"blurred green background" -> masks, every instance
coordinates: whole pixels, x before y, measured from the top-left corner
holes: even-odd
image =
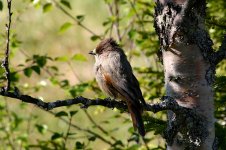
[[[12,7],[13,14],[12,16],[10,68],[12,72],[13,85],[17,86],[23,94],[27,94],[48,101],[60,100],[74,97],[82,95],[89,98],[106,97],[99,89],[94,79],[93,67],[94,58],[87,53],[96,47],[101,38],[113,36],[122,46],[130,61],[133,67],[134,72],[138,79],[145,98],[148,102],[158,102],[160,97],[164,95],[163,69],[161,63],[156,55],[159,48],[159,42],[153,26],[154,2],[147,0],[51,0],[12,0]],[[87,109],[81,109],[79,105],[54,109],[52,112],[47,112],[29,104],[22,103],[16,100],[0,97],[0,149],[92,149],[96,150],[103,149],[146,149],[146,147],[138,136],[133,130],[132,123],[128,114],[115,109],[113,110],[102,107],[91,107]],[[226,2],[220,0],[217,4],[213,1],[208,1],[208,5],[206,25],[213,40],[215,50],[219,47],[226,29],[225,24],[225,10]],[[216,103],[217,133],[219,132],[221,138],[220,143],[223,147],[226,136],[225,121],[225,101],[226,65],[225,61],[218,66],[216,83],[214,87],[216,92]],[[150,149],[164,149],[165,145],[164,140],[161,136],[166,125],[166,116],[164,111],[156,114],[150,113],[144,113],[145,126],[148,132],[146,136],[146,142]],[[7,22],[7,6],[6,1],[0,1],[0,35],[0,55],[2,60],[4,57],[4,52],[6,45],[5,41],[6,37],[5,25]],[[3,74],[1,80],[1,86],[6,84]],[[0,71],[2,75],[5,71],[1,69]]]

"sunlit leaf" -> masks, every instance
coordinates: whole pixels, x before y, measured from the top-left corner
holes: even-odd
[[[39,133],[43,134],[47,131],[48,127],[47,125],[43,124],[36,124],[35,126]]]
[[[46,3],[43,7],[43,12],[45,13],[51,10],[52,8],[52,3]]]
[[[59,82],[55,77],[51,77],[50,80],[53,85],[58,85],[59,83]]]
[[[73,24],[69,22],[64,23],[61,27],[60,26],[59,32],[62,33],[66,31],[71,27],[72,27]]]
[[[72,58],[72,60],[79,61],[87,61],[87,58],[82,54],[75,54]]]
[[[67,56],[63,56],[55,58],[56,61],[66,62],[70,60],[69,59]]]
[[[136,145],[133,145],[127,148],[127,150],[138,150],[140,146],[138,144],[134,144]]]
[[[131,29],[128,33],[129,38],[132,39],[133,39],[136,33],[136,30],[135,29]]]
[[[20,135],[16,138],[19,140],[23,142],[27,142],[28,140],[28,135],[29,134],[25,133]]]
[[[85,91],[85,88],[86,90],[89,85],[88,83],[83,83],[72,87],[69,89],[69,93],[70,93],[72,97],[75,97],[81,94]]]

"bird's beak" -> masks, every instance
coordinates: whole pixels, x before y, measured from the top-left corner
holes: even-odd
[[[88,53],[91,55],[96,55],[95,50],[93,50]]]

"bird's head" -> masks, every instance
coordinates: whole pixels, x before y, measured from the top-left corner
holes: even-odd
[[[103,40],[97,45],[97,46],[94,50],[90,51],[89,54],[94,55],[100,55],[106,52],[114,51],[118,49],[119,46],[113,38],[108,38]]]

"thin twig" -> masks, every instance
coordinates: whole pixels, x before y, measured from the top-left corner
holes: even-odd
[[[103,127],[96,123],[87,111],[88,110],[84,110],[85,113],[87,117],[98,129],[106,135],[110,137],[110,138],[116,142],[118,140],[112,136],[109,135],[109,134]]]
[[[109,11],[109,13],[112,17],[113,15],[113,9],[111,4],[110,3],[106,3]],[[111,25],[109,31],[109,37],[112,37],[112,33],[114,25],[114,22],[111,22]]]
[[[71,122],[71,127],[72,127],[80,131],[83,131],[94,136],[104,142],[112,146],[114,145],[109,141],[100,135],[91,130],[87,129],[84,129],[72,123]],[[59,119],[67,124],[69,124],[69,121],[61,117],[59,117]],[[48,111],[51,115],[55,115],[53,112],[49,111]]]
[[[124,36],[125,38],[125,34],[126,36],[129,30],[130,32],[131,28],[133,28],[135,17],[133,17],[128,23],[124,30],[124,31],[121,36],[122,40]]]
[[[73,20],[81,27],[90,33],[95,36],[100,37],[100,36],[95,33],[90,29],[81,23],[81,21],[80,21],[75,17],[72,15],[65,9],[55,0],[52,0],[58,9],[59,9],[65,14]]]
[[[7,139],[9,143],[9,144],[13,150],[14,148],[15,150],[15,146],[13,141],[14,141],[13,133],[11,129],[7,130],[5,130],[6,136],[7,134]],[[12,123],[13,122],[12,118],[12,114],[11,114],[8,106],[8,102],[4,96],[5,105],[5,109],[6,113],[9,123]]]
[[[82,81],[77,74],[72,65],[70,61],[67,61],[67,63],[73,74],[77,81],[79,81],[80,84]]]
[[[10,36],[11,22],[11,18],[12,14],[11,9],[11,1],[13,0],[7,0],[8,12],[8,24],[6,24],[6,28],[7,36],[6,44],[5,57],[3,61],[2,62],[2,66],[5,70],[5,75],[7,82],[6,88],[5,86],[6,91],[9,91],[10,89],[11,84],[10,75],[9,62],[10,46],[9,47],[10,41]]]
[[[119,27],[120,18],[119,7],[118,0],[116,0],[114,1],[115,7],[115,13],[116,19],[115,24],[115,28],[117,36],[119,42],[123,41],[122,40]]]
[[[145,33],[145,30],[143,22],[138,13],[135,7],[134,1],[133,3],[131,0],[129,0],[129,2],[136,16],[141,24],[142,29]]]
[[[65,143],[64,141],[64,149],[66,150],[67,141],[69,137],[70,133],[71,126],[72,122],[72,116],[70,116],[69,123],[68,124],[68,128],[65,136],[64,139]]]

